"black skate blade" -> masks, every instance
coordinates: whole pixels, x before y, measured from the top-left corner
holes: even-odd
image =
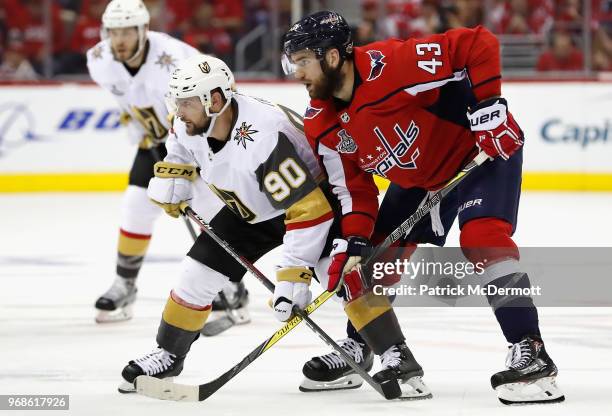
[[[402,396],[402,392],[399,383],[395,378],[391,380],[386,380],[379,384],[381,388],[382,392],[384,396],[387,400],[392,400],[400,398]]]
[[[537,404],[550,404],[559,403],[565,401],[565,397],[564,395],[555,399],[549,400],[522,401],[510,401],[505,399],[499,398],[498,398],[501,403],[508,406],[523,406]]]
[[[203,335],[209,337],[215,336],[227,330],[235,325],[233,320],[226,316],[223,316],[213,321],[206,323],[200,332]]]

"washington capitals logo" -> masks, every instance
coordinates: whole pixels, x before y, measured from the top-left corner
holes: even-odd
[[[317,108],[313,108],[315,107],[308,106],[306,110],[304,115],[304,119],[312,119],[316,117],[322,110],[323,109]]]
[[[254,141],[251,135],[259,131],[251,129],[252,125],[248,125],[243,121],[240,127],[235,129],[236,133],[233,139],[237,141],[238,145],[242,144],[242,145],[246,150],[246,145],[247,141]]]
[[[374,128],[374,132],[385,150],[385,155],[384,159],[376,161],[375,166],[364,168],[367,172],[381,176],[386,178],[388,171],[395,167],[402,169],[418,169],[416,161],[420,154],[419,148],[414,145],[414,144],[420,133],[420,129],[413,120],[406,130],[402,129],[399,124],[395,124],[393,130],[399,140],[397,144],[393,145],[391,141],[387,139],[380,128],[378,126]]]
[[[367,52],[370,57],[371,61],[371,68],[370,73],[366,81],[371,81],[376,79],[382,74],[383,68],[387,65],[383,60],[386,56],[377,50],[368,50]]]

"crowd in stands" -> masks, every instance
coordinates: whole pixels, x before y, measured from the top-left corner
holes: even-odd
[[[52,73],[57,74],[86,73],[85,52],[100,40],[101,17],[109,0],[52,0],[50,26],[46,25],[44,0],[0,0],[0,55],[2,62],[0,69],[0,78],[12,72],[16,78],[32,78],[42,74],[46,56],[50,53],[52,57]],[[189,43],[205,53],[213,54],[231,63],[233,56],[233,43],[251,27],[267,17],[265,0],[143,0],[151,15],[150,29],[166,32]],[[46,38],[52,38],[50,52],[46,46]],[[244,10],[249,10],[248,16]]]
[[[461,26],[470,27],[483,24],[498,35],[537,36],[547,41],[535,68],[539,71],[583,70],[585,61],[583,40],[585,28],[591,38],[592,53],[590,57],[592,68],[597,71],[612,71],[612,0],[386,0],[361,0],[362,21],[355,26],[356,44],[362,44],[388,37],[404,38],[425,36]],[[0,79],[35,79],[44,74],[44,68],[52,67],[52,74],[86,73],[84,53],[99,41],[101,17],[108,0],[51,0],[51,14],[46,16],[45,0],[0,0]],[[256,25],[270,23],[269,1],[264,0],[144,0],[151,14],[151,29],[164,31],[196,47],[202,52],[216,55],[233,64],[235,42]],[[290,18],[291,0],[278,0],[281,10],[281,25],[287,28]],[[586,22],[583,13],[583,1],[589,1],[592,9],[590,21]]]
[[[363,19],[356,29],[357,42],[363,44],[379,39],[389,37],[405,38],[425,36],[458,27],[474,27],[478,25],[484,25],[498,35],[537,36],[544,38],[547,46],[541,53],[536,66],[537,71],[578,71],[584,69],[584,61],[582,40],[585,27],[583,15],[583,1],[591,1],[591,20],[585,24],[592,41],[592,69],[598,71],[612,71],[612,0],[421,0],[387,1],[382,8],[378,0],[363,0],[362,5],[362,13]]]

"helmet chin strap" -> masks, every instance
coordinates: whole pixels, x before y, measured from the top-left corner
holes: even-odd
[[[210,114],[207,108],[205,111],[207,114],[211,119],[208,127],[204,133],[207,137],[208,137],[213,130],[215,124],[217,119],[229,106],[231,102],[231,97],[226,100],[226,102],[219,112]]]
[[[139,26],[138,29],[138,34],[139,38],[138,43],[138,47],[137,49],[132,56],[125,61],[125,63],[129,65],[130,64],[134,63],[140,56],[143,52],[145,48],[146,42],[146,37],[145,30],[144,26]]]

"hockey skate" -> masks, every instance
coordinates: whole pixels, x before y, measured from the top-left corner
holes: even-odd
[[[507,370],[496,373],[491,378],[491,386],[497,391],[499,400],[505,405],[561,402],[565,400],[563,393],[556,385],[557,368],[545,349],[543,342],[539,336],[526,336],[518,343],[514,344],[510,347],[506,362]]]
[[[391,347],[383,353],[380,357],[383,368],[372,377],[377,383],[392,379],[397,379],[402,390],[401,400],[416,400],[432,398],[432,394],[429,388],[422,380],[424,373],[421,367],[413,356],[410,350],[404,342]]]
[[[247,308],[248,302],[248,291],[242,282],[237,283],[230,283],[221,291],[213,301],[212,308],[214,314],[207,322],[200,333],[205,336],[215,336],[236,325],[241,325],[249,323],[251,319]]]
[[[95,321],[98,323],[108,323],[124,321],[131,319],[133,315],[132,308],[134,302],[136,298],[137,289],[134,283],[135,279],[127,279],[117,276],[111,287],[96,301],[95,306],[98,312]]]
[[[304,364],[302,371],[305,377],[298,389],[304,392],[310,392],[349,389],[359,388],[363,383],[363,379],[357,374],[351,368],[338,353],[334,352],[317,357],[314,357]],[[354,359],[357,364],[366,371],[370,371],[373,365],[373,354],[369,347],[350,338],[347,338],[339,342],[340,347],[350,356]]]
[[[136,392],[134,382],[138,376],[146,375],[171,381],[173,377],[179,375],[182,371],[185,357],[179,358],[163,349],[159,347],[152,352],[143,357],[129,362],[122,372],[123,382],[118,388],[119,393],[132,393]]]

